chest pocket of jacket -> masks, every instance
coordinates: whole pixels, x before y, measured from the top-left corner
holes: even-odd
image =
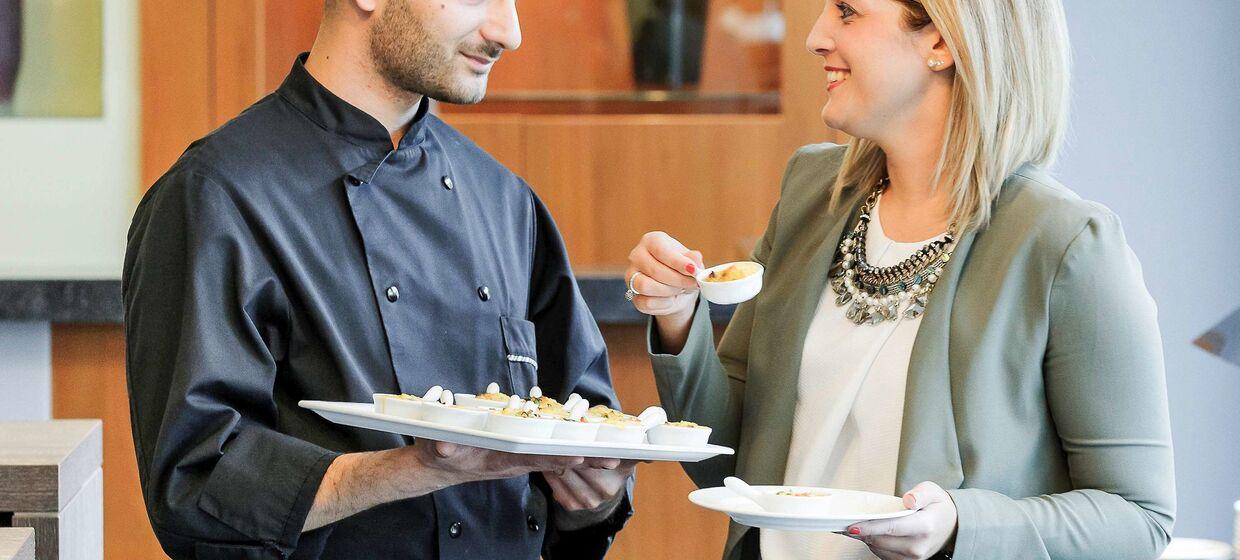
[[[537,353],[535,327],[534,323],[523,319],[508,317],[500,317],[504,346],[504,357],[508,370],[511,393],[524,397],[528,395],[531,388],[537,384],[538,358]]]

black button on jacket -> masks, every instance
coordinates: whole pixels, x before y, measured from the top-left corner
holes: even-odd
[[[557,531],[547,483],[538,476],[454,486],[425,496],[380,506],[310,533],[300,533],[321,478],[335,455],[407,445],[407,437],[331,424],[296,404],[303,399],[367,402],[376,392],[420,394],[434,384],[473,393],[496,381],[505,392],[526,394],[534,384],[561,400],[574,390],[593,402],[616,405],[603,341],[571,274],[563,243],[547,210],[528,186],[466,138],[422,108],[397,150],[381,123],[333,95],[305,72],[302,56],[280,88],[210,135],[194,143],[143,198],[131,226],[123,276],[131,413],[144,495],[156,533],[166,550],[176,558],[304,558],[513,559],[600,558],[631,510],[627,497],[611,520],[580,531]],[[548,531],[530,531],[530,519],[544,523]]]

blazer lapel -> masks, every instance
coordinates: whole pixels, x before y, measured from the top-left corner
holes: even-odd
[[[959,488],[964,481],[952,401],[949,336],[953,303],[959,283],[960,276],[976,235],[975,229],[962,235],[942,276],[931,293],[913,346],[907,378],[897,472],[896,491],[903,494],[922,481],[932,481],[945,488]]]

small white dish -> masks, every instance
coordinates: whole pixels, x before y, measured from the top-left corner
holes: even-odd
[[[416,397],[408,398],[397,396],[395,397],[382,399],[383,407],[382,413],[414,420],[418,420],[422,418],[422,409],[427,403],[421,399]]]
[[[622,425],[612,424],[605,422],[594,423],[599,426],[596,438],[596,441],[604,442],[623,443],[629,444],[644,443],[646,434],[646,428],[639,424],[626,424]]]
[[[568,441],[591,442],[596,440],[601,424],[587,421],[557,420],[552,434],[552,438]]]
[[[665,423],[654,426],[647,431],[648,442],[655,445],[688,446],[694,447],[707,445],[712,429],[706,426],[684,427]]]
[[[485,427],[489,412],[480,409],[463,407],[456,405],[430,404],[424,404],[421,411],[421,419],[428,422],[449,426],[479,430]]]
[[[376,413],[382,414],[386,413],[386,402],[390,399],[400,399],[401,395],[378,393],[373,393],[373,399],[374,409]]]
[[[558,420],[545,418],[529,418],[506,415],[499,412],[491,412],[487,414],[485,429],[491,432],[515,436],[542,439],[551,438]]]
[[[763,494],[786,490],[804,489],[829,492],[834,499],[826,503],[813,514],[797,514],[767,511],[749,498],[738,494],[727,487],[717,487],[698,490],[689,494],[689,500],[695,504],[705,508],[726,513],[738,523],[754,527],[780,530],[843,533],[849,526],[859,522],[902,517],[912,514],[915,510],[906,509],[900,497],[867,492],[824,488],[777,486],[751,486],[754,490]]]
[[[503,409],[508,403],[508,399],[500,401],[481,398],[475,395],[467,394],[454,394],[455,404],[471,408],[490,409]]]
[[[759,263],[748,261],[739,261],[719,265],[699,271],[695,277],[703,297],[710,302],[721,305],[729,305],[741,303],[754,297],[761,291],[763,284],[764,267]],[[721,271],[735,265],[756,267],[756,271],[744,277],[735,280],[720,282],[714,282],[705,280],[713,272]]]

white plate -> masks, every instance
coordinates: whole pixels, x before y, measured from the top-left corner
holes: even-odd
[[[851,507],[838,511],[828,510],[819,515],[784,514],[767,512],[751,501],[724,487],[715,487],[694,491],[687,496],[692,503],[705,508],[725,513],[738,523],[749,526],[770,529],[793,531],[833,532],[841,533],[854,523],[871,520],[897,518],[912,514],[913,510],[906,510],[901,498],[868,492],[832,489],[820,489],[845,499]],[[760,490],[766,487],[754,486]]]
[[[477,447],[510,453],[628,459],[633,460],[696,462],[719,455],[730,455],[735,452],[730,448],[714,445],[697,447],[665,446],[642,443],[630,444],[571,441],[514,436],[478,430],[448,426],[376,413],[371,403],[329,402],[304,400],[298,406],[312,410],[334,423]]]

